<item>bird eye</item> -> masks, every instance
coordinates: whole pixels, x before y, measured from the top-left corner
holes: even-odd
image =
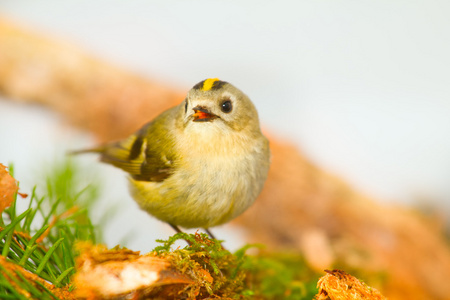
[[[230,100],[226,100],[222,102],[221,107],[222,112],[227,113],[228,113],[232,111],[232,102]]]
[[[188,105],[187,98],[185,101],[185,114],[187,111]]]

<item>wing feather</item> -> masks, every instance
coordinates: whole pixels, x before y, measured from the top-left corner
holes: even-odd
[[[108,144],[100,148],[98,152],[101,152],[101,161],[115,166],[129,173],[133,179],[141,181],[154,181],[158,182],[162,181],[171,175],[174,170],[174,163],[177,157],[173,150],[173,142],[171,139],[164,123],[167,118],[159,118],[147,124],[134,134],[124,140]]]

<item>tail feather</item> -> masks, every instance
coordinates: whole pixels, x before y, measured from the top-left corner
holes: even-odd
[[[83,149],[77,150],[73,150],[68,152],[68,155],[75,155],[89,153],[96,153],[100,154],[104,152],[105,151],[105,147],[96,147],[98,148]]]
[[[110,164],[123,170],[132,175],[139,175],[141,172],[141,166],[144,161],[144,155],[142,151],[142,147],[143,143],[140,137],[135,135],[132,135],[126,139],[119,141],[108,143],[95,148],[77,150],[69,152],[69,154],[74,155],[89,153],[93,153],[100,154],[100,161]]]

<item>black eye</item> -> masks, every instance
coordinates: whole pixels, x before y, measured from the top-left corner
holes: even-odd
[[[185,114],[187,111],[188,105],[187,98],[185,101]]]
[[[226,100],[222,102],[221,107],[222,112],[227,113],[228,113],[232,111],[232,102],[230,100]]]

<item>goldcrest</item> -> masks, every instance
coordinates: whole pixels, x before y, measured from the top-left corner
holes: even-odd
[[[269,142],[260,129],[258,114],[252,102],[244,93],[229,83],[215,78],[201,81],[189,91],[185,100],[177,106],[167,110],[129,137],[121,141],[111,143],[89,151],[100,153],[102,161],[113,165],[127,172],[132,196],[142,209],[158,219],[168,223],[178,231],[178,226],[186,228],[208,228],[225,223],[238,216],[251,206],[262,189],[268,173],[270,157]]]

